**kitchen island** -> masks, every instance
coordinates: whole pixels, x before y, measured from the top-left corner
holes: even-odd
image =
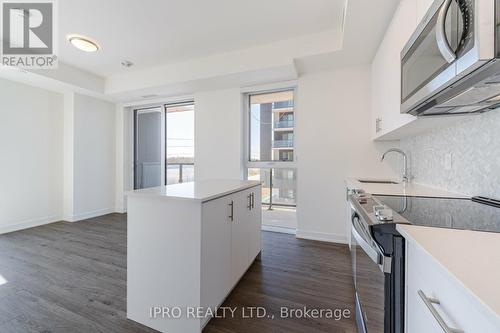
[[[213,312],[224,300],[261,251],[261,183],[256,181],[218,180],[209,180],[138,190],[128,193],[127,266],[127,318],[163,332],[175,333],[200,332],[212,316]]]

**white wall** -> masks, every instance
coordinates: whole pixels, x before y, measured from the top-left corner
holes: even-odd
[[[0,200],[0,233],[11,231],[58,220],[62,215],[63,167],[63,96],[52,92],[5,80],[0,79]]]
[[[115,198],[115,105],[101,100],[72,93],[60,94],[6,80],[0,79],[0,225],[0,233],[12,231],[66,219],[72,221],[113,212]]]
[[[370,66],[357,66],[359,67],[344,68],[333,71],[307,74],[298,79],[297,134],[296,144],[297,148],[298,176],[297,203],[298,225],[297,236],[302,237],[342,242],[346,240],[348,214],[346,208],[345,177],[350,176],[392,178],[396,176],[393,169],[397,164],[397,158],[381,163],[380,156],[386,148],[397,146],[395,142],[373,143],[370,136]]]
[[[115,208],[115,117],[115,104],[82,95],[74,94],[74,123],[73,134],[74,148],[73,198],[74,202],[72,220],[79,220],[113,212]]]
[[[195,180],[214,179],[240,179],[242,176],[243,147],[242,140],[243,140],[242,97],[241,91],[238,87],[237,89],[233,89],[210,91],[196,93],[194,97],[195,105]]]

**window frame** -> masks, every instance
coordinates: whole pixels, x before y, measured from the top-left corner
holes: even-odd
[[[248,168],[296,168],[298,159],[297,148],[298,137],[297,132],[298,115],[297,108],[297,85],[287,85],[285,86],[279,87],[272,89],[257,90],[248,91],[243,93],[244,111],[244,167],[245,165],[244,172],[245,180],[248,176]],[[250,157],[251,151],[250,147],[251,143],[250,116],[250,98],[252,95],[256,95],[280,92],[284,92],[285,91],[293,91],[294,101],[294,106],[293,110],[294,118],[294,129],[293,133],[294,141],[294,160],[290,162],[291,161],[251,161]]]
[[[194,118],[196,117],[195,110],[196,107],[194,99],[190,100],[182,101],[181,102],[165,103],[162,105],[163,109],[163,114],[164,120],[163,118],[164,134],[163,142],[164,147],[163,151],[164,155],[163,164],[164,162],[164,168],[163,183],[165,186],[170,184],[167,184],[167,180],[168,180],[166,175],[168,166],[167,157],[168,142],[167,123],[167,113],[168,113],[167,109],[173,107],[189,105],[193,105]],[[195,166],[196,160],[196,156],[194,156],[193,168]],[[194,132],[194,136],[196,137],[196,132]],[[193,127],[195,127],[195,123],[193,123]],[[194,177],[196,177],[196,173],[195,175]]]
[[[244,114],[243,121],[243,131],[244,135],[243,146],[243,175],[244,179],[248,179],[248,170],[253,168],[260,169],[294,169],[296,185],[298,184],[298,170],[297,163],[299,156],[297,153],[297,143],[300,136],[298,129],[298,121],[300,118],[298,110],[298,104],[297,85],[295,82],[292,84],[288,84],[280,86],[274,86],[270,89],[255,89],[243,91],[243,110]],[[294,159],[292,162],[284,161],[250,161],[250,155],[251,134],[250,127],[250,96],[254,95],[286,91],[290,91],[291,89],[293,91],[294,99],[294,135]],[[295,205],[274,204],[274,205],[287,207],[288,206],[297,208],[297,204],[299,195],[296,187],[295,194]]]

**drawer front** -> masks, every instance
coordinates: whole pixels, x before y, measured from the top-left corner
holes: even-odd
[[[495,316],[438,263],[420,247],[411,242],[407,242],[406,263],[406,333],[441,333],[446,332],[443,327],[448,327],[452,333],[453,329],[460,330],[466,333],[496,333],[500,332],[500,324]]]

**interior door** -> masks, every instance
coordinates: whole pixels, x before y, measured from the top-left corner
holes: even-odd
[[[150,109],[135,110],[134,126],[134,189],[139,189],[159,186],[163,184],[162,180],[164,176],[162,171],[164,166],[162,148],[162,119],[163,115],[162,108],[150,108]]]

